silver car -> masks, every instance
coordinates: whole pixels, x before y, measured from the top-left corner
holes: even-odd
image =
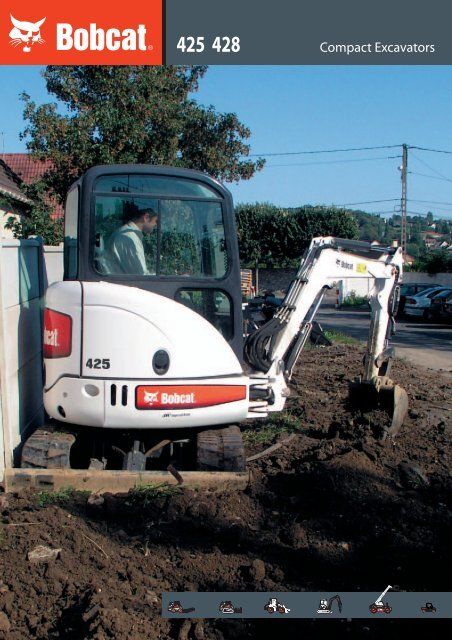
[[[431,303],[433,298],[439,296],[448,295],[448,293],[452,293],[452,289],[450,287],[442,286],[438,286],[421,292],[414,296],[407,298],[404,311],[405,315],[409,316],[427,318],[429,317]]]

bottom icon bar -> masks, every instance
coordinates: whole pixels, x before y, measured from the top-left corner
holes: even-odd
[[[262,593],[256,592],[166,592],[162,594],[162,616],[169,618],[214,618],[225,617],[248,618],[303,618],[307,619],[356,618],[422,618],[427,619],[452,618],[452,592],[409,592],[393,591],[389,584],[383,592],[343,592],[339,593],[301,592]]]

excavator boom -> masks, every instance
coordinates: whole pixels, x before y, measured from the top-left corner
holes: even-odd
[[[387,434],[395,435],[404,420],[408,407],[407,393],[389,378],[390,361],[394,351],[388,348],[389,339],[394,329],[394,316],[398,300],[398,285],[401,279],[403,262],[401,248],[385,248],[364,242],[327,237],[313,238],[299,269],[281,306],[272,319],[248,338],[245,344],[245,354],[249,363],[256,371],[264,373],[272,381],[274,401],[269,411],[280,411],[288,394],[286,383],[290,380],[294,367],[311,331],[314,318],[326,290],[332,287],[332,283],[345,278],[365,278],[372,282],[369,300],[371,311],[371,319],[360,392],[364,390],[367,404],[376,399],[386,406],[392,418]]]

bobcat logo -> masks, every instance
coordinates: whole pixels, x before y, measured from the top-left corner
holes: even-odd
[[[153,403],[158,401],[158,392],[144,392],[144,402],[149,403],[147,404],[152,405]]]
[[[23,52],[27,53],[31,51],[31,46],[37,43],[42,44],[46,41],[41,38],[40,28],[46,19],[45,17],[36,23],[25,21],[20,21],[16,19],[10,14],[11,21],[13,26],[9,34],[10,40],[10,44],[15,47],[23,46]]]

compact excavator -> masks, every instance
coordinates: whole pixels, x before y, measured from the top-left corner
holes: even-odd
[[[37,468],[120,469],[129,470],[162,469],[176,459],[181,468],[196,461],[197,469],[241,471],[245,468],[244,448],[239,425],[246,420],[264,419],[285,408],[292,372],[310,333],[317,310],[326,291],[343,278],[368,278],[372,284],[370,293],[371,321],[360,386],[368,399],[388,408],[391,418],[387,433],[395,435],[407,410],[407,394],[388,377],[393,351],[388,347],[398,300],[403,262],[401,248],[387,248],[365,242],[331,237],[313,238],[281,306],[270,320],[249,334],[244,334],[239,255],[232,198],[228,190],[214,179],[194,170],[146,165],[111,165],[92,167],[70,187],[65,205],[64,278],[47,288],[43,321],[44,405],[49,420],[23,443],[21,467]]]

